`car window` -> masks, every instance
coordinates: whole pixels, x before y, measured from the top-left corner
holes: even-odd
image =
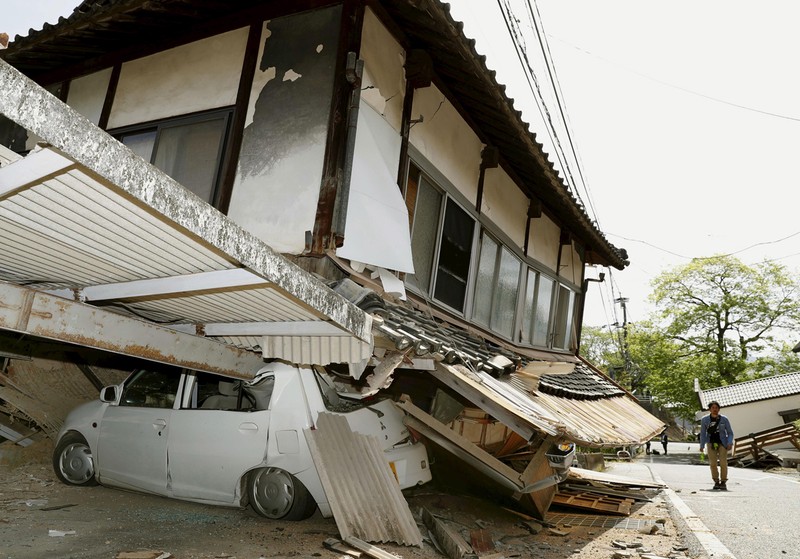
[[[120,406],[128,406],[158,408],[172,408],[175,401],[181,375],[175,371],[141,370],[131,376],[125,384],[120,401]]]
[[[194,392],[189,408],[237,411],[252,411],[268,409],[274,383],[274,376],[262,376],[248,382],[206,373],[199,372],[195,375]]]

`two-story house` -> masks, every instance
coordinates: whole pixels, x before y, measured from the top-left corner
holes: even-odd
[[[247,0],[231,3],[203,0],[84,0],[69,17],[13,41],[0,57],[84,117],[80,119],[3,67],[2,85],[30,103],[1,102],[0,144],[26,158],[6,157],[8,170],[30,159],[31,176],[0,192],[0,229],[6,256],[0,257],[0,279],[9,286],[45,291],[106,312],[136,315],[168,331],[158,358],[188,365],[189,355],[171,355],[169,336],[185,335],[218,341],[236,352],[214,370],[233,375],[242,353],[330,367],[351,380],[358,391],[392,388],[409,394],[418,410],[417,427],[424,431],[433,417],[457,430],[464,452],[508,480],[512,491],[549,475],[545,454],[552,441],[568,440],[598,448],[640,443],[661,430],[662,424],[639,407],[627,393],[577,357],[587,266],[626,267],[628,255],[608,241],[556,170],[471,41],[440,0]],[[71,180],[50,195],[54,175],[74,172],[79,171],[104,186],[93,193]],[[59,324],[47,324],[56,338],[76,344],[81,336],[103,350],[102,336],[80,332],[68,338]],[[555,490],[551,487],[530,497],[535,511],[545,511]],[[140,332],[124,342],[123,352],[148,358],[133,347]],[[33,149],[41,140],[56,148]],[[206,348],[200,361],[215,354]]]

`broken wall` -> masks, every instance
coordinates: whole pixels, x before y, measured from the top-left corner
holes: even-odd
[[[298,254],[305,250],[305,233],[313,230],[321,184],[341,21],[341,5],[274,19],[264,23],[240,154],[228,213],[229,217],[280,252]]]

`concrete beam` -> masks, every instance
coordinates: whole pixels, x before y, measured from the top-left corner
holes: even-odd
[[[0,328],[34,336],[197,370],[238,378],[250,379],[265,363],[260,355],[225,345],[213,340],[173,330],[169,328],[118,314],[9,283],[0,282]]]

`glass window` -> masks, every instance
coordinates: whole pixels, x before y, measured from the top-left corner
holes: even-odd
[[[446,209],[440,245],[434,293],[436,299],[459,311],[463,311],[470,266],[475,222],[468,213],[458,206],[451,198],[446,201]]]
[[[550,312],[553,295],[554,280],[540,274],[536,292],[535,314],[533,324],[533,334],[531,342],[534,345],[547,347],[550,322]]]
[[[176,371],[141,370],[126,381],[120,401],[120,406],[127,406],[157,408],[172,408],[175,401],[180,379],[180,373]]]
[[[138,155],[157,167],[204,200],[210,203],[214,202],[220,172],[224,143],[227,132],[230,110],[224,110],[210,114],[169,120],[137,129],[128,129],[115,134],[122,142]]]
[[[473,309],[473,320],[488,326],[495,331],[511,338],[514,330],[521,263],[510,250],[500,244],[484,232],[482,238]]]
[[[483,233],[476,281],[474,302],[473,317],[475,321],[487,326],[490,324],[492,303],[492,294],[496,268],[498,244],[489,236]]]
[[[572,338],[573,316],[575,297],[575,293],[565,286],[559,286],[559,292],[556,315],[554,346],[561,349],[569,349],[570,343]]]
[[[494,293],[491,325],[492,329],[510,338],[513,334],[516,312],[516,306],[521,262],[507,249],[501,246],[499,268]]]
[[[413,184],[410,180],[407,195],[407,201],[416,203],[412,206],[413,212],[412,245],[412,251],[415,274],[412,276],[416,287],[426,293],[430,292],[433,262],[438,234],[439,221],[443,195],[432,186],[423,176]]]
[[[523,316],[521,328],[521,341],[531,343],[532,341],[532,332],[534,327],[535,309],[535,298],[538,273],[534,270],[528,267],[527,274],[525,296],[523,308]]]

